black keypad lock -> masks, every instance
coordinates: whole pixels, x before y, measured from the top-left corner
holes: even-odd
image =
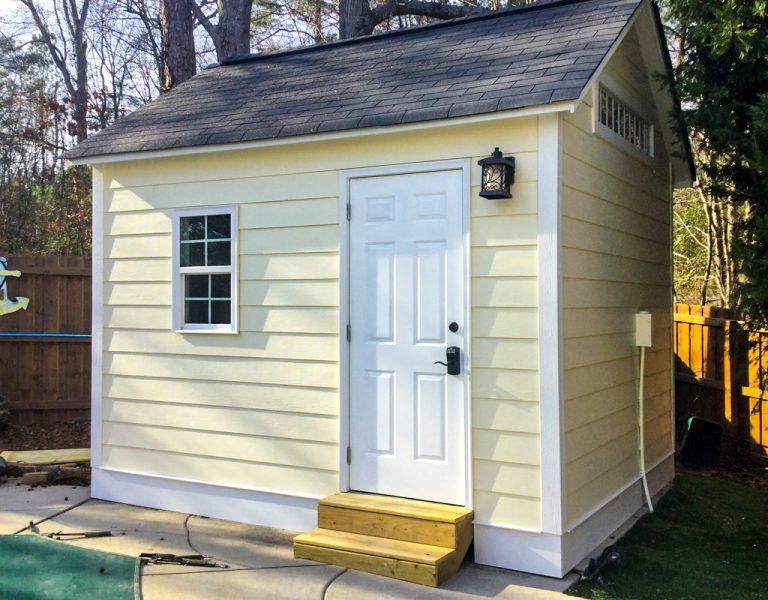
[[[437,361],[433,364],[440,364],[447,367],[447,373],[450,375],[457,375],[461,373],[461,352],[459,347],[455,346],[446,347],[446,362],[441,361]]]

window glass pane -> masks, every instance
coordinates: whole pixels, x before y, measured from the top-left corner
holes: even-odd
[[[180,264],[182,267],[191,266],[204,266],[204,258],[205,242],[190,242],[181,244],[180,260]]]
[[[195,301],[185,300],[184,323],[209,323],[208,316],[208,301],[193,300]]]
[[[230,283],[231,279],[231,275],[211,275],[211,297],[216,298],[230,298],[231,290]]]
[[[230,324],[231,320],[231,308],[230,310],[231,303],[229,300],[225,301],[215,300],[211,302],[211,323],[216,324]]]
[[[207,245],[208,254],[207,259],[207,266],[213,266],[230,265],[230,244],[229,240],[224,242],[208,242]]]
[[[209,275],[187,275],[184,277],[185,281],[185,298],[209,298]]]
[[[192,217],[180,217],[180,226],[181,240],[201,240],[205,238],[205,216],[194,216]]]
[[[230,223],[231,217],[228,213],[223,215],[209,215],[207,218],[207,238],[209,239],[230,238]]]

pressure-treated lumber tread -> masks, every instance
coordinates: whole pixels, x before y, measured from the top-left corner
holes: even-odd
[[[410,582],[428,586],[436,587],[451,575],[443,575],[436,566],[396,559],[379,557],[349,552],[342,550],[307,545],[296,543],[294,547],[294,558],[311,560]]]
[[[458,524],[400,515],[385,514],[363,509],[351,509],[319,504],[317,527],[331,530],[342,531],[449,548],[456,548]]]
[[[451,523],[455,523],[460,520],[471,516],[472,512],[463,507],[448,505],[416,500],[369,494],[351,493],[338,493],[321,500],[319,504],[343,508],[361,510],[428,520]]]
[[[342,551],[355,554],[388,559],[400,560],[434,566],[441,564],[453,553],[453,549],[416,543],[346,532],[323,529],[316,529],[310,532],[297,536],[294,540],[294,545],[312,546]]]

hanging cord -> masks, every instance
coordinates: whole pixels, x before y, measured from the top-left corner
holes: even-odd
[[[640,467],[641,475],[645,496],[649,510],[652,514],[654,510],[648,486],[645,463],[644,422],[644,383],[645,361],[645,356],[646,346],[640,346],[640,368],[638,394],[639,416],[639,435]]]

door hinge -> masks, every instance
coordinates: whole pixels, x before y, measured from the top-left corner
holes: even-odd
[[[349,446],[347,446],[346,451],[346,462],[349,466],[351,463],[351,447]]]
[[[351,342],[351,325],[349,324],[347,324],[346,329],[346,338],[348,342]]]
[[[349,221],[351,221],[351,214],[352,212],[351,203],[347,203],[346,208],[346,213],[348,222]]]

